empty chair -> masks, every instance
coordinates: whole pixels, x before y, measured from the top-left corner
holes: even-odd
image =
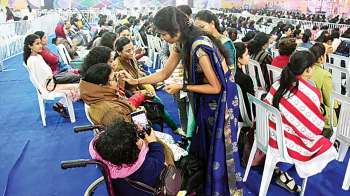
[[[330,57],[330,63],[336,66],[341,67],[349,68],[350,66],[350,58],[348,57],[343,56],[335,54],[330,54],[329,59]],[[342,65],[343,62],[343,67]]]
[[[334,91],[340,94],[344,94],[342,92],[342,87],[346,88],[345,89],[345,95],[350,96],[350,73],[348,69],[344,68],[334,65],[326,63],[324,66],[324,69],[328,70],[332,75],[332,80]]]

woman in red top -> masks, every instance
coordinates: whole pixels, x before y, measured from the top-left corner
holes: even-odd
[[[40,37],[42,46],[43,46],[42,50],[40,53],[40,54],[48,65],[49,65],[54,75],[60,72],[59,61],[59,57],[50,51],[48,47],[47,48],[48,42],[48,38],[43,31],[36,31],[34,34],[38,35]]]
[[[278,46],[279,50],[279,56],[275,57],[272,61],[272,65],[280,68],[284,68],[288,63],[290,55],[295,51],[297,45],[295,39],[289,38],[285,38],[281,40],[280,41]]]
[[[48,38],[43,31],[36,31],[34,34],[38,35],[40,37],[42,46],[43,46],[42,50],[40,53],[44,60],[50,67],[54,75],[55,75],[61,72],[67,71],[71,73],[78,74],[79,74],[79,71],[71,68],[71,67],[72,66],[61,63],[60,60],[59,56],[58,56],[52,52],[50,50],[47,46],[48,44]]]

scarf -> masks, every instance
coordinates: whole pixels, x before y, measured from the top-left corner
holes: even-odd
[[[132,109],[130,104],[128,103],[127,98],[123,96],[119,96],[117,90],[104,86],[98,85],[88,82],[81,80],[79,85],[81,98],[83,99],[85,103],[89,105],[102,101],[108,101],[119,102],[121,106],[126,107],[130,107],[128,108]]]
[[[116,61],[117,66],[113,69],[118,69],[114,71],[124,70],[128,72],[132,77],[136,79],[140,77],[141,77],[139,73],[138,66],[137,68],[136,61],[134,59],[128,60],[126,60],[120,57],[117,57]]]
[[[136,162],[130,166],[131,165],[127,165],[117,166],[108,161],[103,159],[98,153],[95,148],[94,144],[98,137],[96,137],[90,142],[89,147],[89,151],[92,158],[98,160],[102,162],[108,167],[109,171],[109,175],[110,175],[112,179],[123,178],[130,176],[140,168],[145,160],[147,154],[149,150],[148,146],[147,146],[146,142],[143,142],[138,158]]]
[[[64,25],[62,24],[58,24],[55,29],[55,31],[56,37],[60,37],[66,39],[66,35],[64,31]]]

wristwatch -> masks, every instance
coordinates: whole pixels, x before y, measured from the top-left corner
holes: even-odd
[[[181,90],[184,92],[188,92],[187,85],[188,84],[183,84],[183,86]]]

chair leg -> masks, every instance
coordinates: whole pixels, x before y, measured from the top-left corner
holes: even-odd
[[[266,196],[268,189],[269,185],[271,181],[272,176],[277,163],[277,159],[269,152],[269,150],[268,148],[266,155],[265,165],[264,167],[262,179],[259,192],[259,196]]]
[[[74,123],[76,120],[74,111],[74,107],[72,101],[72,100],[67,97],[66,96],[65,100],[67,104],[68,112],[70,117],[71,123]]]
[[[257,145],[255,139],[249,156],[249,157],[245,172],[243,180],[244,183],[246,181],[251,167],[251,165],[255,156],[256,151],[257,149]]]
[[[346,155],[347,151],[349,147],[349,146],[345,144],[342,142],[340,142],[339,150],[338,152],[338,156],[337,160],[341,162],[343,162],[344,159]]]
[[[349,160],[346,171],[342,187],[342,189],[347,190],[349,190],[350,184],[350,160]]]
[[[45,127],[46,125],[46,119],[45,104],[44,100],[39,94],[38,96],[38,100],[39,108],[41,116],[43,126]]]
[[[300,196],[304,196],[305,191],[308,178],[305,178],[303,181],[301,191]]]

